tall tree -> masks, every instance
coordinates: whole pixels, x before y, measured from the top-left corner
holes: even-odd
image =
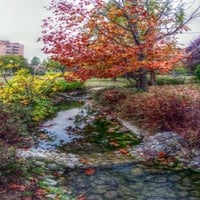
[[[53,12],[53,16],[46,19],[43,24],[43,34],[42,39],[45,44],[44,52],[52,55],[53,59],[57,60],[67,66],[76,67],[76,73],[80,78],[85,79],[92,77],[113,77],[126,73],[129,80],[132,78],[136,80],[138,89],[139,88],[147,92],[148,88],[146,74],[155,70],[167,71],[173,67],[174,63],[178,62],[182,57],[180,50],[176,46],[176,39],[174,36],[182,31],[187,30],[186,24],[198,14],[199,7],[187,18],[185,19],[182,1],[177,0],[175,5],[172,0],[165,0],[161,1],[155,0],[110,0],[109,2],[102,0],[95,0],[91,1],[87,0],[68,2],[65,0],[51,0],[51,4],[49,8]]]
[[[189,45],[185,50],[185,52],[186,52],[188,56],[187,55],[186,63],[187,67],[188,67],[193,70],[194,70],[197,65],[200,64],[200,35],[196,40],[192,41]]]
[[[31,65],[34,66],[39,66],[37,65],[41,64],[40,58],[36,56],[34,56],[31,60]]]

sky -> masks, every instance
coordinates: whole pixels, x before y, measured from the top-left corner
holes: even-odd
[[[41,52],[42,44],[37,42],[37,40],[41,35],[41,25],[43,20],[47,14],[47,12],[45,8],[48,4],[48,0],[0,0],[0,40],[8,40],[11,42],[18,42],[24,45],[24,56],[29,61],[35,56],[39,57],[41,60],[47,57]]]
[[[188,45],[198,37],[200,36],[200,14],[199,17],[193,20],[187,25],[190,29],[189,31],[185,32],[180,35],[179,36],[179,41],[184,45],[182,46],[186,46]],[[193,11],[199,7],[200,5],[200,0],[185,0],[186,16],[189,16],[191,13]]]
[[[37,42],[37,40],[41,35],[41,28],[42,20],[47,16],[47,12],[45,8],[48,4],[49,0],[0,0],[0,40],[8,40],[12,42],[18,42],[24,45],[24,56],[28,59],[29,63],[33,57],[36,56],[42,60],[48,57],[41,52],[42,44]],[[190,31],[179,36],[181,43],[188,45],[191,41],[200,36],[200,18],[195,20],[189,25],[191,29]],[[184,0],[191,3],[193,10],[200,4],[200,0]],[[189,14],[191,9],[188,9]]]

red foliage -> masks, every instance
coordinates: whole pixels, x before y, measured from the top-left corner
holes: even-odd
[[[1,104],[0,105],[0,140],[5,144],[14,144],[19,143],[21,139],[22,133],[25,133],[25,126],[22,122],[21,113],[15,111],[15,110],[12,106],[8,106]]]
[[[87,200],[87,198],[82,194],[77,197],[76,196],[76,200]]]
[[[112,107],[114,107],[121,102],[127,98],[125,93],[116,89],[110,89],[112,90],[107,90],[102,93],[100,97],[104,103]]]
[[[165,158],[167,154],[165,153],[167,152],[161,152],[163,151],[159,152],[158,151],[157,156],[162,159],[163,158]]]
[[[10,185],[9,188],[13,190],[25,191],[27,187],[28,186],[18,184],[14,184],[14,183]]]
[[[96,171],[95,170],[94,168],[89,168],[87,169],[86,169],[84,173],[89,176],[90,176],[94,175]]]
[[[194,117],[195,107],[198,107],[198,102],[191,101],[191,97],[186,94],[178,92],[171,91],[167,91],[167,87],[162,89],[163,90],[153,91],[148,94],[143,94],[133,95],[129,98],[127,100],[124,104],[122,111],[124,115],[128,118],[133,118],[137,120],[142,123],[144,128],[148,128],[149,127],[163,131],[170,130],[183,129],[188,126],[193,126],[197,124],[197,120],[199,117],[197,111],[196,114],[198,116]],[[191,119],[188,122],[188,118],[193,118]]]
[[[173,67],[182,57],[182,53],[175,45],[175,37],[170,37],[179,30],[185,29],[183,26],[178,26],[176,18],[176,10],[170,10],[166,14],[165,7],[171,8],[168,4],[161,2],[156,6],[154,6],[154,12],[147,12],[148,6],[140,2],[136,5],[131,3],[120,3],[117,1],[112,1],[108,4],[105,0],[96,0],[92,1],[84,0],[79,1],[51,0],[51,4],[49,9],[53,13],[43,23],[42,39],[45,45],[43,51],[48,54],[52,55],[54,60],[56,60],[70,68],[75,69],[77,76],[84,80],[94,76],[102,78],[114,77],[132,71],[137,71],[141,68],[148,70],[153,70],[158,69],[161,71],[167,71]]]
[[[127,153],[128,155],[128,151],[129,150],[125,149],[121,148],[123,149],[119,149],[119,153],[122,154],[126,155]]]
[[[190,144],[196,146],[200,146],[200,142],[198,138],[200,135],[200,92],[199,88],[191,87],[190,89],[189,87],[185,88],[180,86],[175,88],[171,87],[164,87],[154,90],[153,89],[148,93],[137,93],[127,96],[119,101],[115,100],[119,97],[119,93],[110,91],[106,91],[102,96],[103,100],[105,98],[104,102],[110,102],[111,106],[115,101],[115,106],[117,106],[121,116],[129,120],[133,120],[137,122],[142,128],[147,129],[153,132],[160,131],[174,131],[180,134],[189,140]]]

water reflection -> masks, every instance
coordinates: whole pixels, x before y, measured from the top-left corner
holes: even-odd
[[[58,112],[57,116],[51,120],[49,120],[43,124],[40,130],[48,134],[49,138],[49,141],[45,140],[41,140],[39,143],[38,147],[44,149],[50,149],[54,148],[63,144],[72,142],[72,140],[76,138],[80,138],[82,136],[74,134],[74,130],[75,126],[77,129],[78,124],[75,123],[76,117],[81,111],[81,108],[74,108],[67,110]]]

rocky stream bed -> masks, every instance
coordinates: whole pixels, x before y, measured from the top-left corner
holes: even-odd
[[[166,199],[171,200],[175,199],[194,200],[200,199],[200,151],[197,149],[190,149],[186,141],[180,136],[175,133],[171,132],[158,133],[153,136],[144,137],[143,132],[132,124],[121,119],[114,119],[110,116],[106,118],[107,121],[112,121],[113,127],[108,129],[112,135],[113,128],[117,129],[117,134],[121,134],[125,133],[132,138],[132,135],[140,141],[141,140],[140,144],[130,145],[126,148],[118,148],[104,151],[97,148],[97,144],[81,140],[85,135],[78,135],[84,126],[81,124],[78,131],[74,133],[73,131],[78,129],[75,125],[78,116],[82,116],[87,117],[87,122],[93,123],[95,116],[91,115],[85,115],[85,108],[90,108],[93,106],[88,99],[83,107],[73,108],[68,110],[59,112],[57,116],[50,121],[45,123],[43,127],[47,127],[60,137],[51,141],[40,141],[38,145],[27,150],[19,149],[17,155],[30,161],[32,166],[39,169],[45,169],[48,173],[41,177],[41,181],[53,188],[61,188],[63,195],[63,199],[92,200],[105,200],[109,199],[120,200],[132,200],[136,199],[147,200],[164,200]],[[56,199],[56,194],[52,192],[46,195],[46,199]],[[71,149],[76,145],[76,150]],[[59,148],[63,145],[66,148]],[[58,134],[64,131],[64,133]],[[75,142],[80,140],[81,142]]]

